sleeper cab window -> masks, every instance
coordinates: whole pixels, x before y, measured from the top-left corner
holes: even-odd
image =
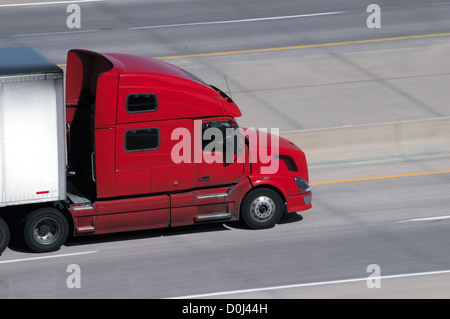
[[[160,133],[158,128],[146,128],[142,129],[133,129],[126,131],[125,136],[125,150],[128,152],[137,152],[142,151],[155,150],[160,147]]]
[[[158,106],[158,102],[157,98],[155,94],[147,93],[141,94],[131,94],[127,96],[126,107],[128,113],[133,113],[152,112],[157,110]]]

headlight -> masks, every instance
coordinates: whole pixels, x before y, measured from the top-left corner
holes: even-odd
[[[310,192],[311,190],[310,186],[309,185],[304,179],[299,177],[295,177],[295,180],[297,184],[298,188],[300,192],[300,194],[305,194]]]

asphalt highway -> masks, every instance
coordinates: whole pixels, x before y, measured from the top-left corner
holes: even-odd
[[[448,84],[450,80],[450,1],[419,0],[377,1],[381,8],[381,29],[369,29],[366,24],[368,1],[344,0],[293,1],[212,1],[208,0],[98,1],[77,2],[81,9],[81,29],[69,29],[66,24],[68,2],[18,1],[0,0],[0,46],[30,45],[64,68],[67,51],[73,47],[103,52],[131,53],[159,58],[187,69],[228,92],[227,82],[232,95],[244,114],[239,123],[258,128],[277,127],[281,131],[423,119],[450,116]],[[314,207],[309,211],[289,215],[272,229],[257,231],[247,229],[239,224],[218,224],[78,238],[72,239],[56,253],[32,254],[20,245],[11,245],[0,258],[0,298],[350,298],[449,298],[450,258],[448,253],[450,217],[450,157],[443,156],[310,167]],[[379,287],[369,288],[372,278],[369,265],[379,266]],[[70,288],[74,264],[79,271],[80,287]]]
[[[331,0],[309,1],[211,1],[201,0],[173,1],[87,1],[77,2],[80,8],[80,28],[67,28],[67,21],[70,17],[67,1],[46,4],[36,0],[27,6],[7,5],[8,0],[1,0],[0,5],[0,42],[2,46],[31,45],[57,64],[64,66],[68,49],[79,48],[103,52],[128,53],[160,58],[184,68],[225,91],[229,91],[244,113],[240,121],[241,126],[261,128],[277,127],[281,130],[310,129],[348,125],[367,124],[450,116],[450,110],[444,102],[450,98],[446,84],[450,79],[449,53],[450,3],[443,1],[379,1],[381,28],[368,29],[366,22],[370,14],[366,12],[369,1],[349,0],[336,2]]]
[[[45,254],[31,254],[19,246],[9,248],[0,258],[0,298],[7,298],[217,298],[449,298],[448,282],[450,267],[448,228],[450,224],[449,172],[421,175],[415,173],[440,172],[447,168],[450,156],[409,160],[316,167],[311,169],[312,186],[314,193],[314,207],[310,211],[289,215],[272,229],[257,231],[250,230],[238,224],[217,224],[78,238],[72,240],[57,252]],[[379,265],[380,288],[369,288],[372,272],[368,272],[369,265]],[[69,288],[73,271],[70,267],[75,264],[79,267],[79,288]],[[377,179],[365,179],[371,177],[400,175],[406,176]],[[360,179],[353,181],[341,181],[345,178]]]

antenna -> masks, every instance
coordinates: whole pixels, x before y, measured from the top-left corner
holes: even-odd
[[[230,98],[232,99],[231,91],[230,90],[226,76],[224,76],[224,77],[227,87]]]
[[[197,73],[195,71],[194,65],[193,67],[192,61],[193,60],[189,59],[190,69],[191,67],[191,73],[195,73],[193,74]],[[188,46],[186,44],[186,53],[185,55],[190,58],[191,56]]]

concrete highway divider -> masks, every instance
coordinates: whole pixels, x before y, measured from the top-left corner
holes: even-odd
[[[284,137],[295,143],[305,152],[309,165],[315,165],[389,159],[431,155],[450,154],[450,117],[439,118],[367,125],[346,126],[331,128],[280,132],[280,136]]]

